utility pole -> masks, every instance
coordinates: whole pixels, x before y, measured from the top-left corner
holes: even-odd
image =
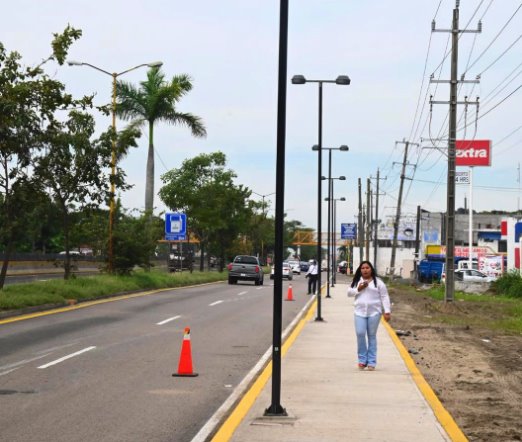
[[[378,272],[377,252],[378,246],[378,238],[379,216],[379,209],[378,205],[379,201],[379,187],[381,179],[386,180],[386,177],[380,179],[380,172],[377,168],[376,185],[376,194],[375,198],[376,202],[375,205],[375,216],[373,225],[374,229],[374,254],[373,265],[377,274]]]
[[[367,197],[366,214],[366,218],[365,253],[366,260],[370,261],[370,251],[369,253],[371,236],[372,214],[372,198],[371,185],[370,178],[367,178]]]
[[[450,81],[444,80],[437,80],[431,79],[430,82],[435,83],[450,83],[450,102],[448,153],[447,186],[446,241],[446,254],[445,265],[446,269],[445,298],[445,302],[452,302],[454,299],[454,276],[455,264],[454,259],[455,233],[455,156],[456,158],[455,146],[457,126],[457,104],[468,104],[467,99],[463,102],[458,102],[458,93],[457,89],[458,83],[478,83],[480,80],[458,80],[458,45],[459,33],[481,32],[482,25],[479,20],[478,30],[459,30],[459,7],[460,1],[456,0],[456,5],[453,11],[452,29],[448,30],[443,29],[439,30],[435,29],[435,20],[432,21],[432,32],[451,32],[452,36],[451,77]],[[448,104],[448,102],[433,101],[430,96],[430,105],[435,104]]]
[[[414,273],[416,280],[418,276],[417,272],[418,268],[419,255],[420,243],[420,232],[421,210],[421,206],[417,206],[416,232],[415,249],[414,269]]]
[[[358,231],[357,235],[358,237],[360,260],[359,265],[363,260],[363,255],[364,233],[363,215],[362,202],[362,191],[361,178],[358,178]]]
[[[401,212],[402,197],[404,184],[404,179],[406,179],[406,166],[411,164],[407,163],[408,150],[410,144],[414,144],[418,146],[418,144],[403,140],[404,141],[397,141],[396,144],[405,144],[405,148],[404,153],[400,178],[401,179],[400,183],[398,200],[397,205],[396,215],[394,223],[394,232],[392,246],[390,266],[390,271],[392,278],[395,273],[396,252],[398,237],[398,231],[400,222]]]

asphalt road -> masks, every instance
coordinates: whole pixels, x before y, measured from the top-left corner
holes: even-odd
[[[76,310],[10,323],[0,323],[0,440],[16,442],[77,441],[190,441],[272,344],[273,283],[266,277],[264,286],[254,286],[251,282],[232,285],[222,283],[167,291],[151,295],[110,302]],[[283,330],[310,299],[306,294],[304,276],[297,276],[292,282],[294,302],[283,301]],[[193,368],[200,376],[191,378],[171,377],[177,370],[184,327],[190,327]],[[283,299],[287,298],[288,283],[284,282]]]

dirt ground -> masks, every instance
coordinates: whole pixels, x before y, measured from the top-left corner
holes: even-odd
[[[410,353],[424,377],[470,441],[522,441],[522,335],[511,335],[495,331],[485,325],[496,319],[502,319],[502,309],[493,307],[488,303],[457,301],[446,303],[423,296],[422,289],[404,289],[393,285],[390,289],[390,296],[393,304],[391,325],[398,333],[405,347]]]

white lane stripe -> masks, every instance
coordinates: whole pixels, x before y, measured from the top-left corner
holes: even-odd
[[[163,325],[167,323],[172,321],[181,317],[182,316],[179,315],[169,318],[157,323],[157,325]]]
[[[59,363],[64,361],[68,359],[79,355],[88,351],[92,350],[96,348],[96,346],[92,346],[83,349],[79,351],[63,357],[56,360],[48,363],[44,365],[37,367],[39,369],[43,369],[48,368],[48,367]]]
[[[0,370],[9,369],[16,367],[17,369],[20,366],[48,356],[52,353],[49,352],[48,353],[33,358],[27,359],[10,364],[2,366],[0,366]]]
[[[247,291],[243,291],[243,292],[238,293],[238,296],[241,296],[247,293]]]
[[[15,368],[11,368],[13,369],[4,372],[0,372],[0,376],[6,375],[20,368],[21,367],[17,367]]]
[[[222,300],[218,300],[220,301],[217,301],[213,303],[209,304],[209,306],[214,306],[216,305],[225,302]]]

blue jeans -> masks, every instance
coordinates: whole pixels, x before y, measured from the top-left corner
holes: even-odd
[[[370,317],[363,317],[356,315],[354,316],[355,320],[355,328],[357,340],[358,362],[365,365],[376,366],[377,348],[377,338],[376,336],[379,323],[381,318],[381,313]]]

